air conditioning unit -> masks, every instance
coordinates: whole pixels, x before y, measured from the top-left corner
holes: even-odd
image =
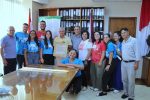
[[[48,4],[49,0],[32,0],[35,2],[42,4]]]

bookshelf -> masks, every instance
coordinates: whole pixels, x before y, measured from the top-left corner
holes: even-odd
[[[74,28],[74,26],[80,26],[81,30],[85,30],[89,31],[90,23],[90,15],[92,14],[93,19],[93,23],[94,31],[98,31],[103,33],[104,31],[104,22],[105,8],[103,7],[78,7],[74,8],[57,8],[57,11],[56,8],[43,9],[39,9],[39,16],[43,16],[56,15],[54,16],[58,15],[61,16],[61,27],[64,27],[66,31],[66,33],[72,33]]]

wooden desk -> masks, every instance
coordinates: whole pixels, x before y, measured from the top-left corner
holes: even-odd
[[[78,70],[76,69],[63,68],[52,66],[45,66],[39,65],[37,66],[33,66],[36,68],[30,67],[25,67],[21,69],[14,72],[8,74],[0,78],[0,86],[8,86],[12,88],[11,95],[7,95],[2,97],[0,97],[0,100],[2,99],[6,100],[8,97],[8,100],[57,100],[61,98],[61,96],[71,81],[74,77]],[[38,68],[39,67],[41,68]]]
[[[144,81],[148,87],[149,85],[150,87],[150,57],[148,58],[149,57],[144,57],[143,61],[142,74],[142,80],[144,80]]]

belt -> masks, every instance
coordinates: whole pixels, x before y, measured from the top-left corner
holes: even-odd
[[[38,52],[27,52],[30,54],[36,54],[40,52]]]
[[[129,61],[124,60],[123,61],[127,63],[134,62],[136,61],[134,60],[127,60]]]

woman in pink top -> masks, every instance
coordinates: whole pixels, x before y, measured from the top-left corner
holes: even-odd
[[[106,48],[105,44],[102,40],[101,38],[101,34],[99,32],[95,32],[94,35],[94,37],[92,49],[91,62],[92,60],[90,70],[92,84],[92,88],[91,89],[95,91],[101,90],[101,85],[102,81],[101,83],[104,67],[104,60]]]

